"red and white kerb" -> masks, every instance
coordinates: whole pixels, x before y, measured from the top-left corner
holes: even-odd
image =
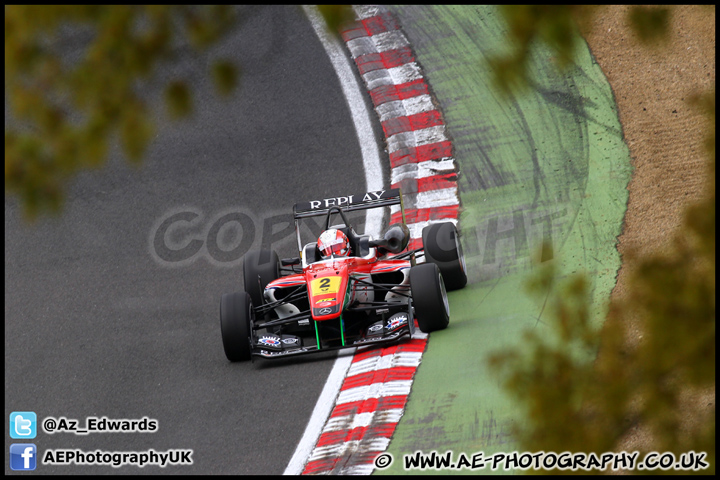
[[[410,248],[419,248],[422,243],[422,228],[435,221],[451,221],[457,225],[459,205],[457,186],[457,172],[450,139],[446,134],[444,123],[428,84],[396,17],[383,6],[355,6],[358,22],[343,32],[343,38],[367,88],[383,129],[391,166],[391,188],[402,187],[406,218],[411,234]],[[356,353],[329,418],[303,470],[303,474],[370,474],[374,469],[374,458],[387,449],[395,429],[403,413],[415,373],[427,344],[427,335],[417,331],[410,341],[392,347],[371,349]],[[401,214],[398,207],[391,212],[391,223],[399,222]]]

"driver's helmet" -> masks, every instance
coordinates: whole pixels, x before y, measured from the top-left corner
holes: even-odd
[[[340,256],[348,256],[350,252],[350,245],[348,237],[341,231],[337,229],[328,229],[321,234],[317,243],[317,247],[323,259],[330,258],[331,255]]]

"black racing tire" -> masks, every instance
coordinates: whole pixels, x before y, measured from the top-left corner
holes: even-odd
[[[423,229],[422,234],[425,262],[437,264],[442,274],[447,290],[451,291],[463,288],[467,283],[467,277],[466,266],[462,247],[457,229],[452,222],[442,222],[428,225]]]
[[[237,292],[229,294],[223,294],[221,299],[220,310],[221,332],[224,350],[227,358],[232,362],[245,361],[250,360],[251,356],[251,323],[254,314],[252,301],[250,295],[246,292]]]
[[[252,299],[253,305],[260,306],[265,303],[263,292],[266,285],[276,279],[280,277],[280,261],[277,253],[273,250],[255,250],[247,253],[244,258],[243,269],[243,275],[244,287]],[[260,278],[260,283],[258,283],[258,275]]]
[[[449,305],[442,275],[438,266],[432,262],[415,266],[410,269],[410,284],[415,317],[422,332],[429,333],[433,331],[445,329],[449,323]]]

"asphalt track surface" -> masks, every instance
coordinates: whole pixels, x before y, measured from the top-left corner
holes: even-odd
[[[222,349],[218,315],[221,294],[243,288],[239,254],[251,244],[258,249],[265,239],[283,257],[295,255],[294,237],[286,235],[293,202],[363,191],[365,184],[359,145],[335,72],[307,19],[298,7],[244,7],[242,24],[208,55],[232,56],[242,68],[241,87],[229,101],[218,98],[209,82],[208,56],[191,55],[179,47],[177,60],[162,67],[161,80],[179,75],[189,80],[195,94],[195,115],[176,124],[161,120],[157,135],[140,170],[130,167],[120,155],[113,155],[105,169],[81,174],[72,184],[61,218],[23,225],[17,201],[5,198],[5,411],[6,433],[12,411],[35,411],[39,421],[47,417],[76,419],[82,427],[87,417],[158,420],[158,431],[150,433],[39,434],[33,441],[41,455],[48,449],[122,451],[193,449],[193,466],[57,466],[37,465],[37,474],[281,474],[294,451],[334,361],[334,354],[271,362],[228,363]],[[164,237],[164,255],[153,242],[156,231],[172,215],[184,212],[192,220],[174,223]],[[219,229],[221,216],[239,213],[253,219],[254,235],[231,222]],[[174,249],[202,245],[196,254],[183,256]],[[6,435],[6,453],[16,441]],[[13,473],[6,455],[5,473]],[[162,117],[162,104],[156,103],[157,115]]]

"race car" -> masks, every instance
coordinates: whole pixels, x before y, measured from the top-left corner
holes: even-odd
[[[446,291],[463,288],[467,282],[465,262],[457,230],[452,222],[432,223],[422,229],[422,248],[408,249],[410,233],[406,223],[401,190],[392,189],[297,203],[293,210],[299,257],[280,259],[274,250],[249,251],[244,258],[243,275],[245,291],[222,295],[220,306],[220,321],[224,351],[230,361],[245,361],[257,357],[270,359],[352,347],[388,344],[413,335],[416,321],[420,330],[427,333],[446,328],[449,322],[449,305]],[[389,226],[382,238],[374,239],[369,235],[357,233],[345,213],[383,207],[399,208],[401,223]],[[324,230],[320,236],[307,243],[301,240],[301,223],[304,218],[324,216]],[[331,218],[338,218],[341,223],[331,225]]]

